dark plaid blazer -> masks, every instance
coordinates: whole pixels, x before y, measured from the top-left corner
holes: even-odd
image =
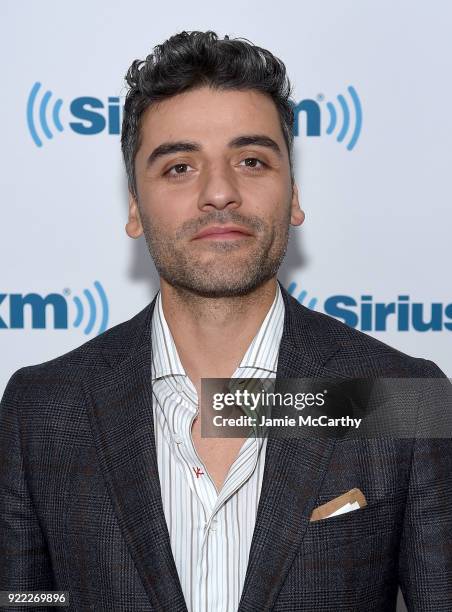
[[[162,505],[153,428],[151,378],[151,318],[156,299],[130,320],[116,326],[69,353],[42,364],[21,368],[11,377],[3,396],[0,413],[0,590],[17,591],[67,590],[70,594],[70,611],[187,611],[172,553]],[[452,439],[400,439],[336,440],[332,438],[274,439],[270,432],[259,506],[239,612],[395,611],[399,584],[409,611],[452,611]],[[277,377],[444,377],[434,363],[408,356],[325,315],[304,308],[281,287],[286,310]],[[369,506],[346,514],[310,523],[312,509],[355,487],[362,489]]]

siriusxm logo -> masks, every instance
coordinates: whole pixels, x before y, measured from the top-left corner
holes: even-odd
[[[360,100],[356,91],[352,85],[347,88],[350,98],[350,102],[341,94],[337,95],[337,103],[330,101],[326,102],[326,106],[328,113],[328,124],[325,131],[326,135],[336,135],[337,142],[342,143],[348,135],[349,136],[346,146],[347,150],[352,150],[355,146],[361,132],[362,124],[362,108]],[[304,118],[306,126],[306,136],[319,136],[322,134],[321,123],[321,106],[317,101],[310,99],[305,99],[293,106],[295,118],[294,132],[294,136],[299,136],[300,113],[304,113]],[[319,102],[324,102],[324,97],[321,93],[318,97]],[[337,119],[339,114],[342,120]],[[340,108],[340,113],[336,109]]]
[[[109,312],[108,301],[104,290],[100,282],[95,281],[94,286],[97,292],[98,306],[92,291],[86,288],[83,292],[83,299],[77,296],[72,296],[72,303],[73,317],[69,324],[69,306],[68,299],[71,290],[66,289],[63,294],[55,293],[48,294],[44,297],[36,293],[20,294],[0,294],[0,329],[25,329],[25,312],[31,312],[31,329],[44,329],[49,327],[48,317],[49,309],[53,314],[53,329],[68,329],[69,325],[81,329],[85,335],[91,334],[94,330],[98,335],[107,329]],[[8,324],[4,318],[3,303],[8,299],[9,308],[5,308],[9,315]]]
[[[362,331],[386,331],[390,330],[419,332],[452,330],[452,303],[446,304],[437,302],[429,304],[411,301],[409,295],[399,295],[394,302],[378,302],[370,295],[361,295],[358,299],[349,295],[340,294],[328,297],[323,304],[323,312],[342,321],[351,327],[360,329]],[[318,302],[317,298],[307,299],[307,292],[304,290],[298,291],[296,283],[292,282],[287,289],[298,301],[314,310]]]
[[[108,97],[106,104],[100,98],[89,96],[74,98],[70,104],[70,111],[73,121],[69,121],[69,127],[76,133],[83,135],[95,135],[107,129],[108,133],[118,135],[120,131],[120,120],[121,110],[119,97]],[[41,147],[43,143],[41,132],[48,139],[52,139],[55,132],[63,132],[64,128],[61,118],[61,111],[63,104],[62,98],[51,100],[53,95],[49,89],[39,96],[42,83],[36,82],[30,92],[27,104],[27,123],[30,134],[36,146]]]
[[[318,94],[317,99],[304,99],[293,105],[295,119],[294,128],[294,137],[300,136],[300,124],[305,125],[304,132],[310,138],[324,134],[335,137],[337,142],[345,144],[347,150],[351,151],[355,146],[360,136],[362,125],[362,109],[359,97],[354,87],[350,85],[347,89],[349,100],[342,94],[337,95],[336,100],[325,102],[323,94]],[[116,135],[120,133],[122,107],[119,97],[108,97],[106,101],[92,96],[82,96],[72,100],[69,105],[71,119],[68,123],[69,129],[80,135],[96,135],[106,130],[109,134]],[[63,104],[62,98],[54,98],[51,90],[41,90],[41,83],[36,82],[31,89],[27,103],[27,124],[33,142],[39,147],[43,147],[43,138],[52,139],[55,134],[63,132],[65,128],[61,115]],[[322,126],[322,115],[326,115],[327,123]]]

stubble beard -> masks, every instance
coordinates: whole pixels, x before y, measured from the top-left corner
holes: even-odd
[[[227,213],[227,217],[220,211],[216,211],[208,220],[204,219],[203,227],[215,223],[236,223],[250,229],[254,235],[248,239],[253,241],[252,247],[241,243],[243,241],[211,241],[204,243],[210,255],[205,258],[206,249],[190,248],[195,244],[186,240],[188,226],[193,227],[193,222],[178,231],[173,239],[168,237],[168,233],[152,224],[146,216],[141,215],[143,230],[149,252],[159,274],[165,281],[174,287],[201,297],[220,298],[244,296],[252,292],[276,275],[286,253],[289,235],[290,212],[278,223],[271,226],[258,217],[244,218],[233,211]]]

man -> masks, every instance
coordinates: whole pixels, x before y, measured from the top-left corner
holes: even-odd
[[[143,233],[160,277],[160,291],[142,312],[67,354],[46,363],[19,369],[9,382],[2,401],[0,461],[1,527],[0,591],[68,590],[71,610],[144,610],[212,612],[395,610],[398,584],[410,610],[452,610],[452,445],[450,439],[386,439],[336,440],[329,438],[205,438],[200,435],[201,378],[264,378],[443,377],[432,362],[411,358],[331,318],[302,307],[275,278],[287,246],[289,226],[300,226],[304,220],[292,171],[293,117],[284,65],[269,52],[240,39],[219,39],[214,32],[182,32],[159,46],[143,61],[131,64],[121,140],[130,189],[128,235],[136,239]],[[358,487],[368,504],[338,516],[314,520],[315,510]]]

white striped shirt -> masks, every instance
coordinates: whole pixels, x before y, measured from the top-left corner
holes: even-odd
[[[189,612],[237,612],[245,577],[264,471],[267,437],[250,436],[246,439],[228,473],[219,494],[194,446],[191,434],[192,422],[198,411],[197,391],[184,369],[164,315],[159,291],[152,320],[153,361],[152,366],[154,428],[163,506],[174,559]],[[264,320],[232,378],[248,378],[275,379],[284,320],[284,304],[278,282],[276,296]]]

